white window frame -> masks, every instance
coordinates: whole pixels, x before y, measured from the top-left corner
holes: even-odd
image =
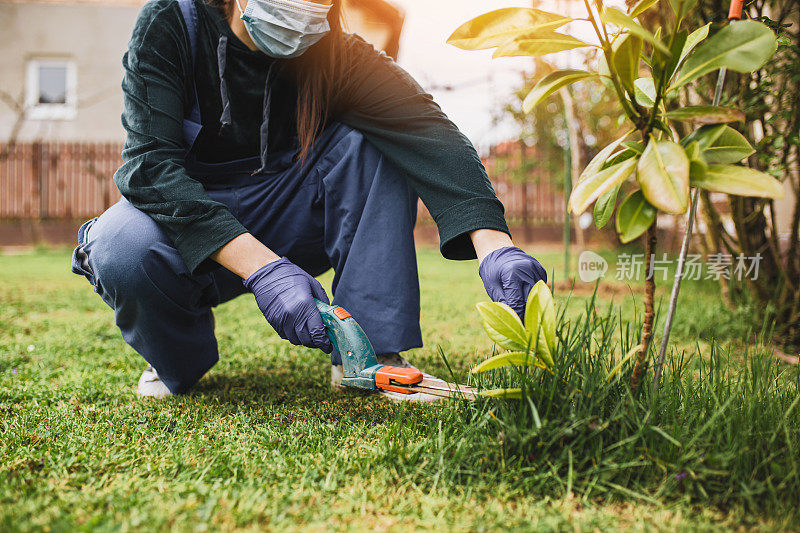
[[[26,70],[26,118],[30,120],[73,120],[77,114],[77,66],[73,60],[66,58],[32,58],[27,61]],[[66,103],[39,103],[40,88],[39,83],[39,67],[66,67]]]

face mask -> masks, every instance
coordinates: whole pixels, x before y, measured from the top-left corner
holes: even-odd
[[[237,0],[236,1],[247,31],[257,48],[273,58],[291,58],[299,56],[330,31],[327,15],[331,6],[320,4],[306,0],[249,0],[243,12]]]

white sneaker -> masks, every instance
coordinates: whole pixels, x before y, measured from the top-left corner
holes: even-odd
[[[340,365],[331,365],[331,387],[335,389],[345,389],[346,387],[342,385],[343,375],[343,365],[339,364]]]
[[[444,398],[424,393],[420,393],[406,394],[399,392],[379,390],[379,393],[392,401],[399,402],[403,401],[426,402],[441,401]],[[375,355],[379,364],[401,368],[416,368],[405,359],[397,353]],[[331,387],[341,389],[347,388],[342,384],[343,374],[343,369],[342,365],[332,365],[331,370]],[[423,379],[437,379],[435,377],[423,372]]]
[[[156,371],[152,366],[148,366],[142,374],[138,383],[137,393],[141,397],[149,397],[158,398],[158,399],[173,395],[166,386],[160,379]]]

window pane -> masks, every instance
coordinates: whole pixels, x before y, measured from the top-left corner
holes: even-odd
[[[67,95],[67,70],[66,66],[38,66],[39,76],[39,94],[38,103],[42,104],[55,103],[65,104]]]

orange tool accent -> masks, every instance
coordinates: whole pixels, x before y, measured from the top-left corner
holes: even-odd
[[[421,382],[423,378],[422,372],[415,368],[403,368],[388,366],[384,366],[375,373],[375,382],[377,387],[383,390],[399,392],[406,394],[411,394],[415,392],[403,387],[395,386],[392,382],[402,385],[413,385]]]
[[[743,0],[732,0],[728,16],[729,20],[740,20],[742,15],[743,4]]]
[[[338,307],[333,311],[336,316],[337,317],[341,320],[351,317],[351,314],[345,309],[341,307]]]

